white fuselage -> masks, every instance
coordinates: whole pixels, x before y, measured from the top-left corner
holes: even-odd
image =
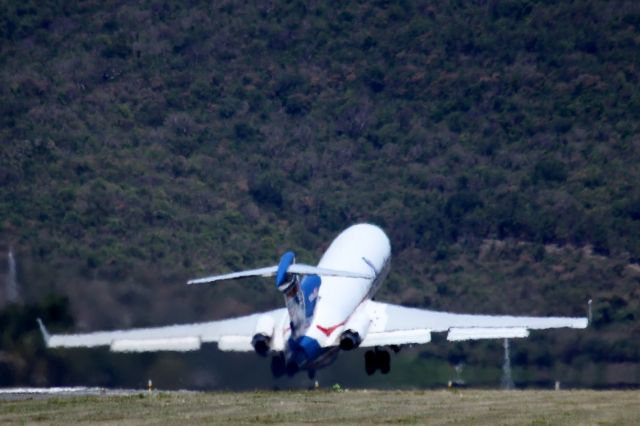
[[[319,292],[317,304],[311,324],[305,335],[318,341],[321,347],[333,346],[344,329],[346,323],[362,302],[371,297],[378,287],[387,272],[391,254],[390,242],[386,235],[379,227],[368,224],[358,224],[350,227],[336,237],[319,262],[318,267],[337,270],[342,270],[373,274],[375,278],[369,279],[334,277],[323,277]]]

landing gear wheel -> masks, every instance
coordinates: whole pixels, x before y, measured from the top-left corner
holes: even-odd
[[[389,373],[390,369],[390,355],[388,351],[382,350],[384,351],[377,351],[376,356],[377,354],[377,363],[381,373],[384,375]]]
[[[286,368],[285,363],[285,359],[283,354],[273,355],[271,362],[271,370],[272,374],[276,379],[284,375]]]
[[[369,350],[365,354],[365,368],[366,374],[370,376],[374,374],[377,368],[377,359],[376,355],[374,351]]]
[[[286,370],[286,374],[290,377],[292,377],[299,371],[299,367],[298,366],[294,360],[290,360],[286,365],[285,370]]]

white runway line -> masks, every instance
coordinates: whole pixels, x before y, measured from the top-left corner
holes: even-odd
[[[0,394],[54,394],[77,393],[99,393],[107,391],[105,388],[92,387],[57,387],[45,388],[23,387],[19,387],[17,388],[0,388]]]
[[[93,387],[51,387],[47,388],[31,387],[15,387],[13,388],[0,388],[0,400],[8,400],[30,398],[45,398],[55,396],[124,396],[137,394],[148,393],[148,389],[133,389],[115,388]],[[154,394],[158,392],[167,393],[190,394],[199,392],[198,391],[188,390],[153,390]]]

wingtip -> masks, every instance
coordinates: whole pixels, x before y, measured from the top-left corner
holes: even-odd
[[[44,341],[47,347],[49,346],[50,335],[46,327],[41,319],[42,318],[37,318],[37,322],[39,326]]]
[[[582,318],[582,321],[580,322],[578,327],[575,328],[585,329],[588,328],[591,324],[591,322],[589,318]]]

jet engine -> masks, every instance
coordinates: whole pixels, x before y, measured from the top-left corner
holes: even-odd
[[[345,331],[341,334],[339,347],[343,350],[348,351],[359,347],[362,342],[366,337],[371,321],[369,317],[366,313],[361,311],[362,312],[357,312],[350,318],[345,327]]]
[[[258,355],[266,356],[269,352],[274,331],[275,321],[270,315],[264,315],[259,317],[256,326],[255,333],[252,339],[251,344]]]

